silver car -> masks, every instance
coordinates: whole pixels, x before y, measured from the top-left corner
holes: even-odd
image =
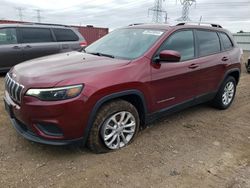
[[[13,66],[24,61],[44,56],[58,53],[83,49],[87,44],[84,38],[76,29],[65,26],[52,25],[24,24],[1,24],[0,27],[0,72],[6,72]]]

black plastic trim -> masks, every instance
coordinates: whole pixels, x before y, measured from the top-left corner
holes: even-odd
[[[60,137],[64,136],[63,135],[63,133],[60,127],[59,128],[56,124],[52,124],[49,126],[53,126],[56,130],[57,128],[56,132],[54,131],[53,133],[52,131],[47,129],[48,128],[44,126],[47,126],[43,124],[45,123],[39,123],[35,125],[37,126],[37,128],[45,134],[49,136]]]
[[[237,83],[237,85],[240,79],[240,74],[241,72],[239,68],[234,68],[229,70],[224,74],[224,78],[220,81],[219,88],[223,82],[228,76],[229,74],[235,72],[239,73],[239,79]]]
[[[81,138],[70,140],[47,140],[40,137],[39,137],[33,133],[26,129],[22,129],[21,125],[20,125],[16,119],[12,118],[10,118],[11,122],[13,126],[19,134],[23,136],[25,138],[31,141],[43,144],[50,145],[60,146],[65,145],[73,144],[75,143],[80,142],[84,139],[82,138]]]
[[[174,113],[190,107],[193,106],[206,102],[207,102],[213,99],[216,95],[217,91],[215,91],[210,93],[204,94],[202,95],[191,99],[183,102],[179,104],[168,107],[164,109],[162,109],[158,111],[151,114],[147,114],[146,119],[146,123],[147,125],[154,122],[155,120],[159,120],[159,119],[172,114]]]

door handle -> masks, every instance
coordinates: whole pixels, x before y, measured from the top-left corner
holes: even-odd
[[[188,68],[193,69],[195,69],[199,67],[199,65],[197,64],[191,64],[191,66],[190,64]]]
[[[20,46],[14,46],[11,48],[16,49],[21,49]]]
[[[63,44],[62,47],[62,49],[68,49],[69,47],[69,45],[67,44]]]
[[[224,57],[223,56],[222,61],[228,61],[230,59],[228,57]]]
[[[29,45],[26,45],[25,48],[33,48]]]

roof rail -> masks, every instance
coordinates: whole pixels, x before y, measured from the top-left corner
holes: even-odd
[[[130,24],[127,26],[131,26],[142,25],[146,23],[132,23],[134,24]]]
[[[38,23],[28,22],[24,22],[26,23],[21,23],[19,24],[26,25],[38,25],[51,26],[56,26],[67,27],[71,27],[69,26],[60,24],[56,24],[44,23]]]
[[[180,22],[182,23],[178,23],[177,26],[186,25],[195,25],[193,24],[202,25],[210,25],[208,26],[219,28],[223,28],[221,25],[212,23],[202,22]]]

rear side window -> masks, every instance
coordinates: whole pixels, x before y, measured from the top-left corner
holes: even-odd
[[[163,50],[171,50],[178,51],[181,55],[181,61],[192,59],[195,57],[195,53],[193,32],[188,30],[184,30],[186,31],[180,31],[175,33],[168,38],[163,44],[158,52],[158,53]]]
[[[50,29],[44,28],[22,28],[20,29],[22,37],[22,42],[25,43],[34,43],[49,42],[53,42],[53,38]]]
[[[208,31],[197,30],[196,32],[198,40],[199,51],[199,55],[201,56],[205,56],[213,54],[220,52],[220,43],[219,38],[216,32]]]
[[[54,35],[55,33],[56,40],[60,42],[67,41],[78,41],[79,39],[79,37],[70,29],[53,29]]]
[[[222,41],[223,46],[225,50],[228,50],[233,48],[233,45],[229,37],[227,37],[229,36],[224,33],[219,33]]]
[[[14,28],[2,28],[4,29],[0,29],[0,45],[11,44],[17,44],[17,40],[16,29]]]

